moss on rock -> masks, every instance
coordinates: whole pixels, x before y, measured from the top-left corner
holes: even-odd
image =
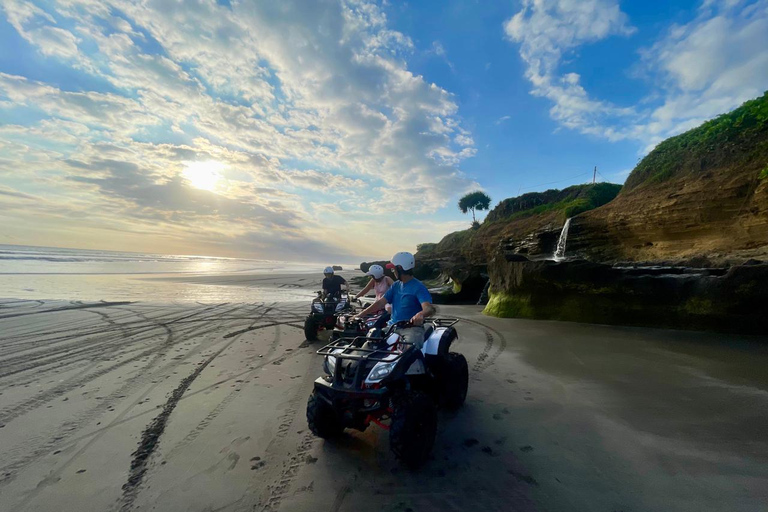
[[[489,295],[489,301],[482,313],[491,316],[503,318],[534,318],[534,313],[530,303],[530,297],[523,297],[500,292],[495,292],[491,291]]]

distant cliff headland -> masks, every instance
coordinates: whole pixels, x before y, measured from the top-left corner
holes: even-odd
[[[624,186],[605,183],[582,185],[505,199],[492,209],[479,227],[449,234],[436,244],[422,244],[416,253],[419,277],[453,284],[453,294],[441,300],[476,300],[490,278],[488,315],[761,333],[768,332],[768,222],[768,93],[685,133],[665,140],[646,156],[629,175]]]

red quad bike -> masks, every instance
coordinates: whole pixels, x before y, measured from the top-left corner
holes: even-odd
[[[331,342],[316,352],[324,357],[325,375],[317,379],[307,405],[307,418],[309,427],[314,434],[324,439],[340,435],[346,427],[364,431],[372,422],[389,431],[390,449],[399,460],[407,466],[416,468],[428,460],[436,435],[438,405],[452,410],[458,408],[465,402],[468,386],[468,366],[464,355],[450,351],[451,345],[458,337],[454,327],[458,319],[437,319],[426,325],[424,346],[420,351],[413,344],[404,342],[401,336],[394,332],[395,328],[408,326],[404,322],[391,326],[382,337],[361,336],[352,339],[344,338]]]
[[[323,291],[317,291],[317,297],[312,300],[310,314],[305,318],[304,331],[306,340],[311,341],[317,341],[320,330],[333,330],[337,325],[337,319],[340,314],[352,312],[351,302],[348,293],[341,293],[337,295],[323,297]]]

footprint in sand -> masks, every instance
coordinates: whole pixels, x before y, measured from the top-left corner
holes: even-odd
[[[523,452],[530,452],[534,450],[534,448],[533,447],[529,445],[524,445],[526,446],[522,446],[518,449]]]
[[[468,438],[463,441],[463,445],[468,448],[476,445],[480,443],[479,442],[478,440],[474,438]]]
[[[527,475],[510,469],[507,472],[518,480],[534,486],[538,486],[540,484],[531,475]]]

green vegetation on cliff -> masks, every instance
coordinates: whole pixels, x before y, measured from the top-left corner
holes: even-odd
[[[599,183],[572,186],[561,190],[552,189],[544,192],[527,193],[518,197],[503,200],[489,212],[485,220],[479,228],[449,233],[438,244],[423,244],[419,246],[417,260],[422,261],[437,258],[465,258],[470,262],[476,264],[485,264],[502,239],[511,236],[517,236],[548,227],[558,229],[567,218],[601,206],[611,201],[621,191],[621,185],[606,183]]]
[[[621,185],[609,183],[597,183],[572,186],[561,190],[551,189],[544,192],[536,192],[524,194],[518,197],[503,200],[489,213],[485,220],[486,223],[501,221],[508,221],[552,211],[562,211],[566,218],[603,205],[614,199],[621,189]]]
[[[663,141],[640,162],[627,179],[625,186],[625,192],[643,185],[662,182],[674,177],[697,173],[702,173],[727,163],[733,165],[748,161],[763,160],[762,165],[768,164],[768,142],[765,137],[768,132],[768,91],[763,96],[746,102],[740,107],[729,113],[723,114],[691,130]]]

